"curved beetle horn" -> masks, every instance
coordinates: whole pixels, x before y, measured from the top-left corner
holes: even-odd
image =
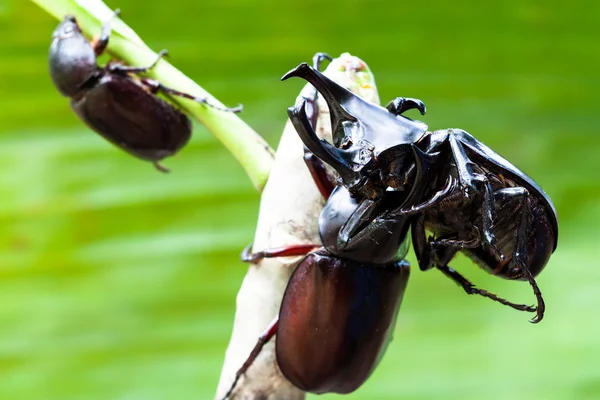
[[[302,63],[284,75],[281,80],[286,80],[292,77],[299,77],[304,79],[313,85],[326,101],[329,108],[332,128],[332,133],[334,144],[338,147],[346,135],[341,122],[350,121],[357,121],[356,117],[348,112],[341,104],[347,104],[357,97],[353,93],[331,80],[321,73],[306,63]]]
[[[352,161],[353,155],[345,151],[335,147],[325,140],[319,139],[312,127],[306,113],[306,99],[300,98],[295,106],[288,108],[288,115],[299,136],[309,150],[324,162],[328,164],[336,170],[345,182],[353,182],[359,179],[359,174],[355,172]]]

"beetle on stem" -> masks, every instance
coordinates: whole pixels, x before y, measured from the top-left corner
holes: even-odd
[[[558,227],[556,212],[549,198],[533,180],[485,145],[464,131],[451,129],[432,132],[401,115],[408,108],[425,109],[420,101],[397,98],[384,108],[368,103],[304,63],[287,74],[284,79],[294,76],[300,77],[311,83],[325,98],[332,114],[338,116],[332,125],[334,144],[318,139],[301,107],[290,109],[290,117],[305,145],[319,158],[338,172],[344,185],[354,197],[376,200],[386,197],[390,192],[412,190],[418,185],[424,188],[424,196],[408,206],[404,204],[384,213],[385,218],[403,218],[414,216],[411,223],[412,237],[421,271],[436,267],[462,287],[468,294],[478,294],[522,311],[536,312],[533,323],[541,321],[546,306],[534,277],[544,268],[557,245]],[[529,281],[537,300],[537,307],[512,303],[474,285],[448,265],[458,251],[463,252],[488,272],[505,279]],[[436,235],[426,239],[426,230]],[[415,175],[419,165],[423,172]]]
[[[99,38],[91,43],[86,39],[73,16],[67,15],[53,32],[49,55],[50,74],[54,84],[61,94],[71,99],[71,107],[80,118],[93,130],[118,147],[139,158],[150,161],[162,172],[169,172],[159,161],[178,152],[189,140],[192,127],[188,117],[172,105],[156,96],[157,92],[183,97],[223,111],[232,112],[241,112],[241,106],[233,108],[222,108],[211,104],[205,99],[166,87],[156,81],[145,78],[138,79],[135,75],[151,70],[167,52],[163,49],[152,64],[146,67],[134,67],[112,62],[103,67],[97,66],[97,58],[107,47],[111,31],[111,21],[119,15],[118,9],[112,18],[103,24]]]
[[[412,197],[420,198],[422,187],[416,185],[414,193],[393,193],[381,201],[354,198],[346,188],[331,181],[319,160],[306,151],[305,160],[317,185],[327,200],[318,220],[321,245],[301,245],[251,252],[249,246],[242,254],[243,261],[254,262],[266,257],[305,256],[296,267],[285,291],[279,315],[262,335],[246,361],[238,371],[225,399],[233,393],[239,379],[250,367],[266,343],[276,334],[276,358],[283,375],[295,386],[305,391],[316,393],[349,393],[357,389],[370,375],[382,357],[390,339],[409,275],[409,264],[403,259],[408,250],[408,231],[411,218],[380,218],[376,215],[398,203],[409,204]],[[310,125],[315,126],[317,109],[315,98],[309,99],[299,97],[297,106],[307,113]],[[352,236],[342,249],[338,245],[339,235],[350,231]],[[316,54],[315,64],[319,64],[324,55]]]

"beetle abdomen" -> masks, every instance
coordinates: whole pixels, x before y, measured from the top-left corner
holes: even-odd
[[[352,261],[330,256],[325,250],[310,254],[301,261],[291,278],[285,293],[280,313],[276,347],[278,364],[284,376],[300,389],[315,393],[349,393],[360,387],[370,375],[383,355],[393,332],[396,318],[409,276],[409,265],[405,260],[389,266],[372,267]]]
[[[187,143],[191,134],[191,124],[187,116],[163,100],[146,91],[131,78],[114,75],[104,75],[97,84],[87,91],[83,95],[73,99],[71,103],[73,109],[88,126],[112,143],[134,155],[145,160],[156,161],[175,153]]]
[[[473,249],[462,249],[466,254],[481,267],[490,273],[506,279],[526,279],[520,272],[520,267],[514,259],[515,249],[523,204],[515,200],[510,201],[496,202],[496,206],[493,230],[496,240],[496,246],[505,257],[504,261],[499,259],[489,248],[480,246]],[[555,247],[555,238],[552,232],[552,225],[546,207],[534,198],[528,198],[529,206],[528,222],[523,233],[526,237],[525,254],[523,259],[526,266],[534,276],[540,273],[547,263]]]

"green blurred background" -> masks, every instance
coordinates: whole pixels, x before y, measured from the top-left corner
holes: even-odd
[[[374,1],[116,1],[107,2],[112,8],[121,7],[123,19],[155,50],[169,48],[170,61],[225,103],[246,105],[242,117],[275,146],[301,82],[279,83],[280,75],[321,50],[335,55],[347,51],[366,59],[375,74],[383,102],[400,95],[420,98],[427,103],[429,128],[459,127],[469,131],[532,176],[554,200],[560,219],[560,245],[539,281],[547,303],[546,319],[537,327],[526,322],[529,316],[479,298],[471,298],[439,273],[413,271],[392,344],[372,378],[348,399],[600,399],[600,270],[598,266],[600,207],[600,101],[600,7],[596,1],[547,2],[501,1],[475,7],[465,1],[392,2]],[[116,149],[83,126],[51,84],[47,69],[48,40],[57,21],[28,1],[0,0],[0,399],[212,399],[230,332],[236,293],[247,268],[238,261],[238,252],[252,239],[259,199],[239,164],[199,125],[192,141],[180,155],[164,162],[174,172],[166,175]],[[534,302],[529,285],[490,278],[462,257],[454,264],[477,284],[515,301]]]

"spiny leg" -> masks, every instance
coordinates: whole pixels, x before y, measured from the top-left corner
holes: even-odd
[[[535,323],[539,323],[543,318],[545,310],[545,304],[543,297],[535,279],[527,267],[524,259],[528,253],[526,248],[527,244],[527,239],[530,232],[530,223],[529,218],[531,214],[530,210],[529,193],[527,189],[522,187],[513,187],[504,189],[494,192],[495,198],[502,200],[506,200],[509,198],[520,198],[521,203],[519,224],[517,230],[515,249],[513,256],[513,260],[518,266],[522,274],[528,281],[532,288],[537,301],[537,314],[530,322]]]
[[[404,216],[417,214],[422,212],[437,205],[443,201],[448,200],[450,195],[452,195],[456,187],[456,179],[449,175],[445,185],[442,189],[438,191],[429,199],[419,204],[411,206],[410,208],[401,208],[394,210],[390,212],[390,216],[394,217],[399,216]],[[459,196],[463,194],[458,193]]]
[[[101,55],[107,47],[112,29],[111,25],[112,21],[118,17],[120,13],[120,9],[116,9],[111,17],[102,24],[100,36],[95,40],[92,43],[93,48],[96,55],[97,56]]]
[[[458,249],[471,248],[478,248],[481,244],[480,238],[478,234],[475,234],[470,236],[472,237],[465,239],[441,238],[433,239],[429,239],[427,245],[432,248],[449,247]]]
[[[430,269],[435,266],[437,268],[459,285],[469,294],[477,294],[491,299],[521,311],[535,312],[535,308],[530,306],[522,305],[510,302],[494,294],[482,289],[478,289],[464,277],[447,265],[460,249],[459,247],[436,247],[431,245],[432,241],[427,241],[424,225],[424,217],[422,214],[419,218],[415,219],[411,225],[412,240],[420,269],[424,271]]]
[[[166,49],[162,49],[158,54],[156,58],[149,66],[145,67],[139,67],[127,66],[119,64],[109,64],[107,67],[110,72],[115,73],[125,74],[130,73],[144,73],[154,68],[161,59],[168,55],[168,51]]]
[[[141,79],[141,83],[145,85],[150,88],[153,93],[162,92],[166,94],[169,94],[195,101],[199,103],[204,104],[210,107],[220,111],[237,113],[243,110],[243,106],[241,105],[231,108],[223,107],[216,105],[211,104],[206,97],[201,97],[195,96],[167,87],[163,85],[160,82],[145,78]]]
[[[490,184],[486,176],[478,173],[473,172],[472,167],[474,164],[469,158],[459,137],[455,135],[452,131],[448,131],[446,139],[450,146],[453,158],[455,162],[460,186],[462,187],[465,198],[471,197],[476,199],[479,197],[481,200],[481,210],[483,234],[483,238],[486,243],[501,259],[505,257],[495,245],[496,240],[493,233],[493,220],[495,212],[493,192]],[[477,199],[473,202],[477,204]]]
[[[292,245],[283,247],[266,249],[258,252],[252,252],[253,243],[251,243],[241,252],[241,261],[246,262],[255,263],[264,258],[289,257],[292,256],[303,256],[315,249],[321,247],[321,245],[313,244],[304,244]]]
[[[425,271],[429,270],[434,267],[435,261],[435,255],[427,244],[427,237],[424,225],[425,219],[424,214],[421,214],[412,221],[411,226],[411,237],[415,254],[417,258],[420,270]]]
[[[368,199],[363,199],[356,208],[341,228],[338,234],[337,245],[339,249],[343,249],[347,247],[352,239],[359,241],[372,237],[371,232],[379,227],[385,220],[376,218],[375,214],[381,202]]]
[[[328,199],[332,192],[335,187],[335,183],[331,180],[328,174],[324,163],[319,159],[304,146],[304,160],[315,183],[318,189],[324,198]]]
[[[460,247],[448,246],[450,247],[438,247],[433,250],[437,259],[436,262],[436,267],[456,283],[464,289],[467,294],[476,294],[490,299],[520,311],[535,312],[536,308],[535,307],[511,302],[492,293],[486,290],[476,288],[473,284],[456,271],[449,266],[448,264],[453,258]]]
[[[250,354],[242,366],[236,373],[234,380],[229,389],[225,395],[221,400],[226,400],[233,392],[241,376],[246,373],[249,368],[254,362],[262,350],[265,344],[276,334],[278,326],[278,322],[279,318],[277,316],[270,324],[266,330],[260,335],[258,340],[256,344],[252,350]]]
[[[467,294],[476,294],[490,299],[520,311],[534,312],[536,311],[536,307],[513,303],[494,294],[485,290],[476,288],[472,283],[465,278],[459,273],[448,265],[442,266],[438,265],[437,268],[447,276],[464,289]]]

